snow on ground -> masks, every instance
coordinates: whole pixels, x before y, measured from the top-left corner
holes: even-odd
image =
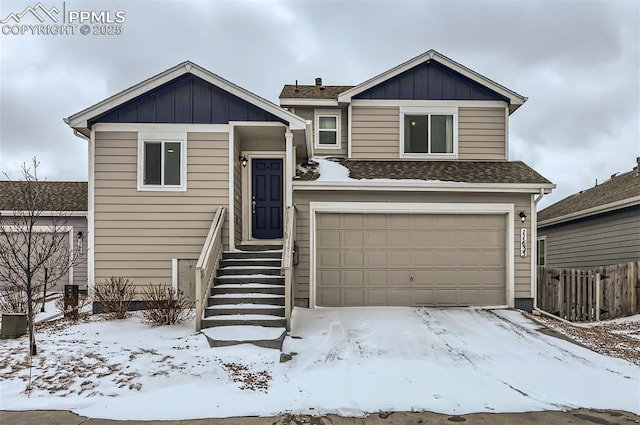
[[[314,310],[295,308],[291,336],[285,340],[284,352],[296,353],[289,362],[279,363],[280,352],[247,345],[210,349],[203,334],[193,332],[193,323],[170,327],[149,328],[135,317],[120,321],[93,316],[78,325],[63,326],[61,322],[46,326],[38,335],[40,354],[34,359],[32,396],[24,395],[27,374],[26,339],[0,341],[0,409],[68,409],[88,417],[123,419],[174,419],[266,415],[284,413],[361,415],[367,412],[424,410],[452,414],[570,409],[580,407],[624,410],[640,414],[640,370],[624,360],[607,357],[536,331],[537,325],[516,311],[462,309],[362,308],[318,308]]]

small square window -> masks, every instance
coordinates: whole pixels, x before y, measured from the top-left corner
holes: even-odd
[[[316,147],[322,148],[323,147],[333,147],[331,148],[339,147],[339,115],[326,113],[316,113]]]
[[[184,172],[185,162],[184,142],[177,140],[140,140],[141,160],[139,172],[140,178],[138,190],[182,190],[186,189],[185,181],[186,176]]]

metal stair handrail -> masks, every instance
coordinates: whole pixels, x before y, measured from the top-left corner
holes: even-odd
[[[196,265],[195,275],[196,279],[196,309],[195,313],[196,327],[196,331],[200,331],[203,314],[213,280],[214,280],[223,251],[222,230],[226,214],[226,208],[221,206],[217,209],[202,250]]]

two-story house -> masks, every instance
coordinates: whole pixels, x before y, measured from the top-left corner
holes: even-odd
[[[319,78],[314,85],[285,85],[278,106],[187,61],[64,120],[89,143],[89,283],[98,282],[113,274],[128,277],[138,282],[175,282],[179,260],[200,260],[196,279],[216,275],[203,326],[243,324],[239,320],[212,320],[224,314],[251,317],[254,326],[285,304],[288,316],[291,306],[503,306],[533,309],[536,235],[535,203],[555,186],[521,161],[509,161],[509,118],[527,99],[436,52],[431,50],[356,86],[324,86]],[[216,237],[225,253],[218,271],[211,271],[204,262]],[[281,294],[280,268],[292,262],[293,240],[295,244],[294,266]],[[285,252],[265,253],[267,247],[283,248]],[[217,234],[211,220],[220,221]]]

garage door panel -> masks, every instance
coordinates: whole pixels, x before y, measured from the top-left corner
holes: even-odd
[[[365,253],[361,251],[345,251],[341,253],[336,250],[335,255],[342,258],[342,260],[340,263],[341,266],[347,268],[353,268],[351,267],[362,268],[365,264],[364,257]]]
[[[340,251],[328,251],[324,250],[317,253],[318,262],[318,266],[322,269],[329,268],[333,267],[336,268],[340,267]]]
[[[401,214],[341,214],[319,213],[316,222],[316,250],[318,257],[316,275],[316,305],[433,305],[437,306],[506,304],[506,215]],[[339,257],[339,267],[335,266]]]
[[[364,254],[364,266],[368,268],[387,268],[387,260],[386,251],[382,250],[367,250]]]
[[[387,287],[390,282],[389,275],[389,271],[382,269],[384,270],[367,270],[364,274],[364,280],[363,285],[366,281],[366,286],[373,287]]]
[[[386,257],[387,266],[391,268],[395,268],[399,267],[406,268],[411,264],[411,256],[409,251],[405,250],[390,250],[385,253]]]
[[[388,243],[387,240],[387,232],[383,230],[381,231],[376,231],[372,230],[365,233],[365,242],[367,247],[372,248],[386,248]]]

